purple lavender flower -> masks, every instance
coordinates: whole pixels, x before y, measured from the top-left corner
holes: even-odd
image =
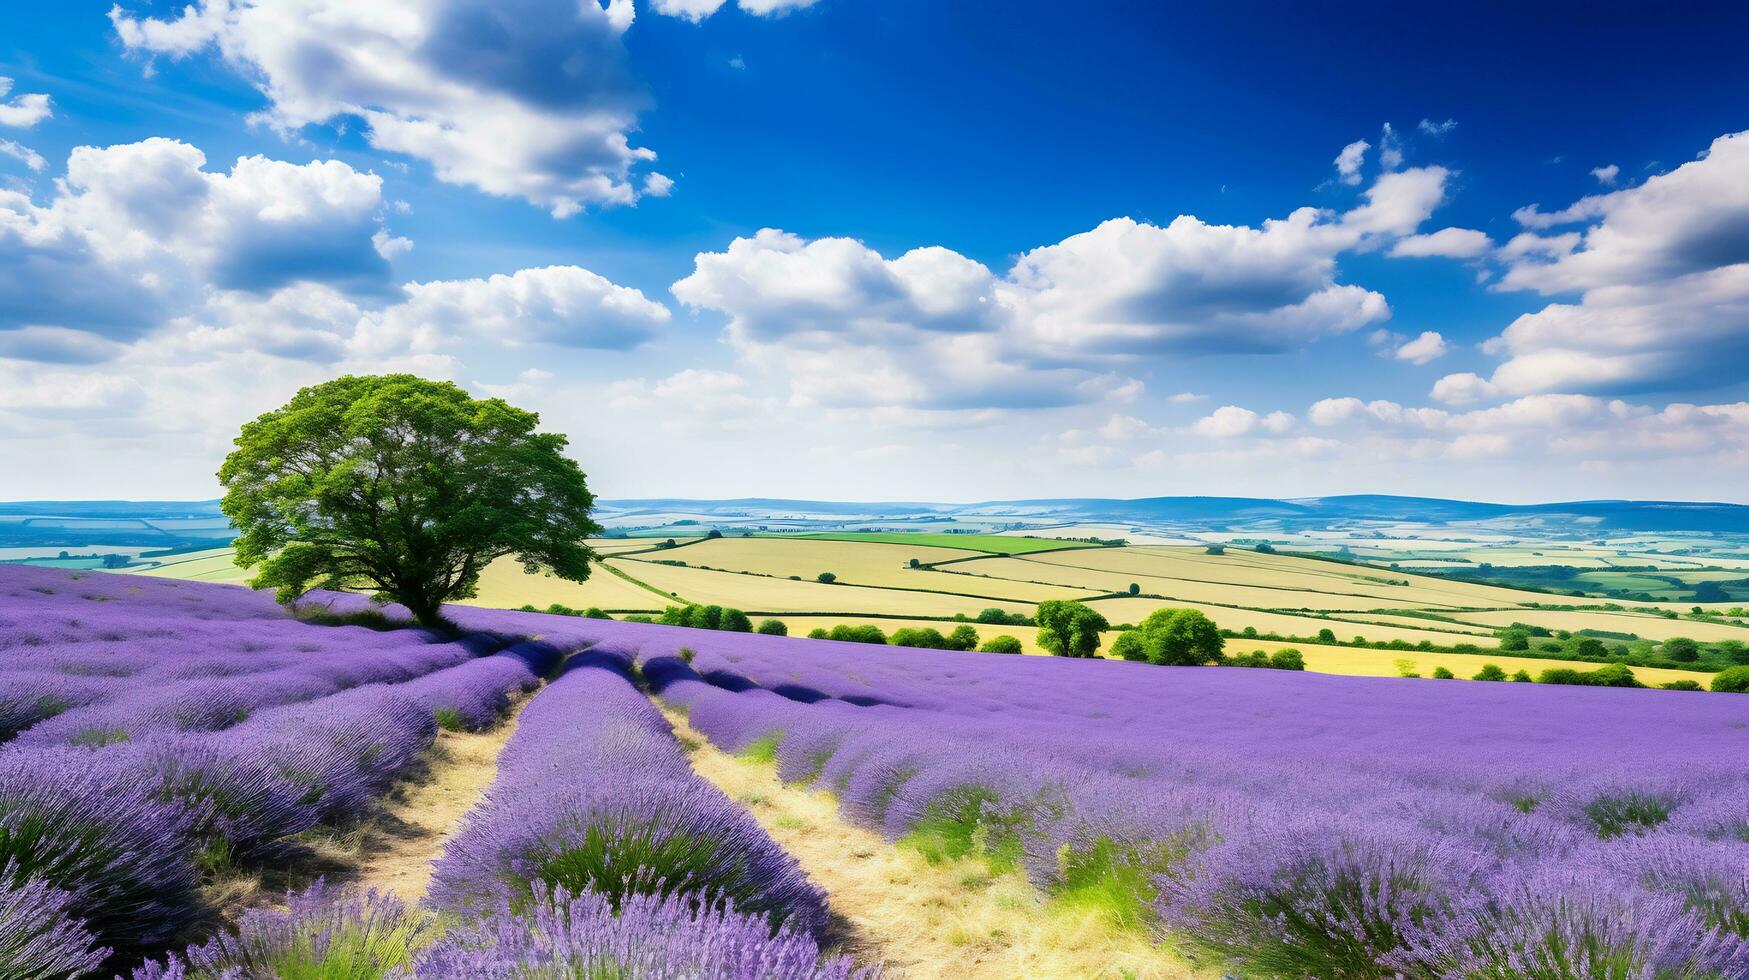
[[[774,934],[764,917],[739,914],[729,904],[693,896],[635,894],[616,901],[590,891],[574,896],[560,888],[550,895],[541,890],[526,913],[506,908],[482,925],[448,935],[420,957],[413,974],[420,980],[502,980],[534,976],[618,976],[657,980],[875,980],[878,970],[857,968],[848,958],[822,958],[818,945],[805,933],[786,928]]]
[[[111,951],[97,946],[96,939],[74,915],[74,896],[37,878],[20,879],[9,865],[0,865],[0,975],[13,980],[60,980],[97,971]]]

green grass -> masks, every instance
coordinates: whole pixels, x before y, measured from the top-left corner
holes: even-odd
[[[976,534],[882,532],[812,532],[800,534],[763,536],[854,542],[868,542],[950,548],[1004,555],[1011,555],[1069,548],[1098,547],[1089,543],[1055,539],[1047,539]]]

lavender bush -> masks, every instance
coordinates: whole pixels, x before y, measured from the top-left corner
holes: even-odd
[[[810,934],[825,927],[824,897],[743,809],[695,776],[660,714],[629,681],[627,660],[605,648],[574,657],[566,672],[533,699],[501,756],[498,781],[450,844],[434,870],[431,895],[438,907],[487,911],[503,906],[524,910],[546,889],[592,893],[617,906],[639,893],[708,895],[732,902],[739,910]]]
[[[96,939],[76,916],[74,896],[39,879],[19,879],[8,865],[0,865],[0,975],[13,980],[53,980],[86,974],[99,968],[111,951],[96,946]]]

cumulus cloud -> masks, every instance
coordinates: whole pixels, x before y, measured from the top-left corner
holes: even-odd
[[[185,143],[155,137],[132,145],[75,148],[54,196],[41,207],[21,192],[0,191],[0,311],[0,330],[40,327],[126,341],[171,318],[198,310],[215,290],[266,293],[301,283],[317,283],[355,294],[383,293],[390,287],[383,246],[400,240],[387,237],[380,220],[383,208],[380,179],[336,161],[294,164],[257,157],[240,158],[228,172],[209,171],[202,151]],[[12,350],[34,349],[46,355],[49,346],[13,340]],[[73,344],[85,353],[102,346]]]
[[[7,99],[14,86],[14,79],[0,75],[0,126],[29,128],[52,116],[51,100],[48,95],[37,93],[23,93]]]
[[[461,339],[484,339],[511,345],[538,343],[589,349],[626,350],[651,338],[672,317],[667,307],[647,299],[640,291],[615,284],[588,270],[573,266],[554,266],[472,279],[411,283],[403,287],[404,300],[363,318],[354,345],[355,353],[402,352],[436,353]]]
[[[1228,439],[1251,434],[1259,431],[1274,434],[1282,434],[1293,428],[1297,420],[1289,413],[1277,411],[1263,415],[1239,406],[1227,405],[1220,408],[1192,424],[1191,429],[1197,434],[1218,439]]]
[[[1492,248],[1492,242],[1486,234],[1476,230],[1452,227],[1429,233],[1406,237],[1394,243],[1389,252],[1391,257],[1438,257],[1462,259],[1476,258],[1487,254]]]
[[[1602,184],[1608,186],[1614,186],[1617,182],[1620,171],[1619,165],[1612,164],[1594,168],[1589,173]]]
[[[1435,396],[1446,400],[1555,391],[1595,393],[1696,389],[1737,382],[1749,377],[1749,133],[1717,138],[1704,156],[1635,186],[1584,198],[1557,212],[1544,212],[1532,204],[1514,215],[1528,230],[1500,248],[1506,267],[1498,288],[1553,296],[1576,295],[1577,300],[1556,302],[1518,318],[1483,348],[1506,358],[1482,386],[1479,378],[1459,376],[1443,381]],[[1577,230],[1550,231],[1577,224]]]
[[[1434,331],[1424,331],[1415,338],[1396,347],[1392,355],[1397,359],[1408,361],[1417,365],[1423,365],[1444,355],[1449,351],[1449,346],[1442,335]]]
[[[1417,127],[1421,133],[1435,137],[1442,137],[1448,134],[1457,127],[1457,120],[1448,118],[1442,122],[1436,122],[1430,119],[1424,118],[1419,123]]]
[[[946,248],[924,246],[891,258],[848,238],[807,239],[771,228],[696,257],[693,273],[672,285],[672,293],[687,306],[727,316],[727,338],[745,358],[787,367],[798,392],[839,403],[990,407],[1050,406],[1094,400],[1119,400],[1139,385],[1121,372],[1152,359],[1219,354],[1276,352],[1387,320],[1391,309],[1382,294],[1337,280],[1337,257],[1347,251],[1378,248],[1415,231],[1444,199],[1448,171],[1432,166],[1384,174],[1363,193],[1361,204],[1344,213],[1305,208],[1258,226],[1214,225],[1185,214],[1162,226],[1121,218],[1022,254],[1004,274]]]
[[[630,205],[640,194],[634,171],[656,157],[653,151],[631,145],[637,113],[648,100],[628,69],[622,37],[635,17],[631,0],[395,0],[362,4],[348,0],[201,0],[172,18],[133,17],[116,7],[109,17],[128,50],[175,59],[214,47],[226,62],[257,85],[271,104],[257,118],[288,134],[307,125],[361,119],[371,146],[428,161],[441,180],[535,203],[564,218],[590,205]]]

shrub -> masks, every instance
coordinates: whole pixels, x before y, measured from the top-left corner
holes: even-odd
[[[1662,653],[1671,660],[1684,663],[1694,663],[1699,659],[1700,649],[1699,645],[1695,640],[1684,637],[1673,637],[1664,641],[1661,648]]]
[[[1336,637],[1332,629],[1328,628],[1323,628],[1318,631],[1317,637],[1320,643],[1336,643]]]
[[[981,652],[1012,654],[1022,654],[1022,644],[1019,639],[1011,635],[996,635],[984,642],[979,648]]]
[[[1417,678],[1421,676],[1415,668],[1415,661],[1405,658],[1395,659],[1393,663],[1398,675],[1405,678]]]
[[[584,618],[603,620],[611,619],[611,616],[599,607],[592,606],[585,610],[582,614]]]
[[[1508,676],[1502,668],[1492,663],[1484,663],[1472,679],[1479,681],[1501,682],[1506,681]]]
[[[1249,668],[1266,668],[1270,666],[1269,657],[1264,651],[1256,650],[1249,653],[1235,656],[1229,659],[1227,663],[1233,666]]]
[[[1682,679],[1664,683],[1659,686],[1666,690],[1699,691],[1704,690],[1700,684],[1696,681],[1687,679]]]
[[[439,707],[434,713],[435,722],[440,729],[452,732],[463,732],[469,729],[466,721],[458,710],[452,707]]]
[[[874,644],[884,644],[888,642],[886,634],[878,627],[870,624],[856,625],[841,624],[832,628],[823,638],[841,641]]]
[[[1749,666],[1739,666],[1731,667],[1719,672],[1711,681],[1710,689],[1715,692],[1738,693],[1749,693]]]
[[[991,607],[980,611],[976,618],[977,623],[992,625],[1030,625],[1030,619],[1024,615],[1016,613],[1010,613],[998,607]]]
[[[729,608],[723,610],[721,620],[718,628],[725,631],[742,632],[752,632],[752,623],[745,613],[738,609]]]
[[[808,638],[815,639],[827,639],[831,637],[828,630],[822,627],[816,627],[807,634]]]
[[[788,636],[788,628],[783,622],[775,619],[766,619],[759,622],[756,632],[762,635],[777,636]]]
[[[1139,583],[1130,583],[1127,590],[1129,595],[1139,595],[1140,591]]]
[[[1303,656],[1299,650],[1291,648],[1283,648],[1270,655],[1269,664],[1272,669],[1301,671],[1305,670],[1305,664]]]
[[[968,625],[962,625],[957,627],[947,635],[947,649],[958,651],[968,651],[977,648],[979,636],[975,628]]]
[[[680,647],[677,652],[678,658],[687,664],[693,663],[697,653],[692,649],[688,647]]]
[[[824,584],[832,584],[838,579],[834,572],[822,572],[817,575],[817,581]]]
[[[1521,669],[1514,673],[1511,679],[1514,682],[1529,683],[1534,680],[1527,670]]]
[[[651,616],[643,614],[632,614],[624,617],[623,621],[629,622],[649,624],[655,622],[655,618]]]
[[[1433,670],[1431,676],[1436,679],[1455,679],[1455,674],[1449,669],[1443,666],[1436,666]]]
[[[937,630],[933,628],[904,627],[893,632],[888,640],[892,645],[928,649],[949,649],[947,638]]]

